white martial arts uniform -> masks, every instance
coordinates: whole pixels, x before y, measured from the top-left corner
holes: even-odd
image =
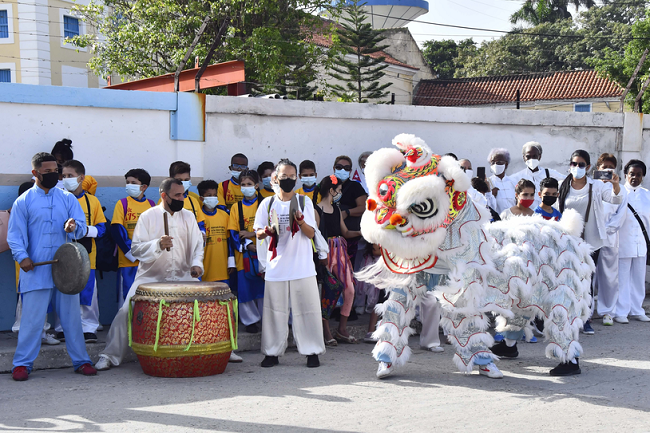
[[[128,311],[131,299],[139,285],[148,283],[184,281],[199,281],[191,276],[191,267],[196,266],[203,269],[203,259],[204,255],[203,238],[193,213],[185,209],[171,214],[165,210],[162,203],[142,213],[136,225],[130,250],[139,263],[137,274],[124,303],[114,319],[108,334],[106,348],[100,356],[108,358],[113,365],[119,365],[128,348]],[[168,214],[169,235],[173,238],[173,246],[170,251],[162,250],[160,246],[160,240],[164,234],[164,213]]]
[[[646,315],[642,305],[645,295],[645,282],[647,246],[640,225],[632,212],[628,209],[623,223],[619,231],[619,291],[615,313],[616,317],[626,317],[630,315]],[[635,210],[644,223],[646,230],[650,230],[650,191],[642,187],[633,188],[626,183],[624,187],[627,192],[627,201]]]
[[[505,210],[510,208],[516,205],[515,190],[516,185],[509,176],[505,176],[501,179],[495,175],[491,175],[489,179],[491,186],[499,189],[495,198],[495,206],[492,208],[499,214]]]
[[[566,176],[553,169],[547,169],[539,166],[537,171],[533,172],[527,167],[520,171],[510,176],[511,181],[516,185],[522,179],[526,179],[534,183],[536,189],[534,197],[534,203],[530,207],[531,209],[535,209],[541,204],[541,199],[537,193],[540,191],[540,184],[542,180],[548,177],[554,178],[561,184],[566,177]],[[548,170],[548,176],[546,175]]]
[[[306,355],[319,355],[325,353],[323,336],[321,307],[313,255],[312,242],[300,229],[292,236],[289,225],[289,217],[290,201],[283,202],[279,196],[275,196],[271,207],[277,214],[280,225],[280,230],[277,248],[277,257],[271,260],[272,254],[267,248],[265,280],[264,307],[262,319],[262,331],[261,352],[267,356],[282,356],[287,346],[289,312],[291,308],[293,333],[299,353]],[[272,197],[267,197],[259,206],[255,218],[254,231],[269,227],[269,204]],[[312,200],[305,200],[303,212],[305,224],[317,228]],[[257,255],[262,255],[264,251],[259,251]]]

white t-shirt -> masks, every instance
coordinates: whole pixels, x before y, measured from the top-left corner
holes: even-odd
[[[275,197],[271,207],[277,214],[280,226],[280,233],[277,248],[277,257],[271,260],[272,253],[266,247],[266,266],[265,281],[288,281],[308,278],[316,275],[315,266],[313,260],[313,251],[311,239],[304,235],[301,229],[292,237],[289,225],[289,217],[290,201],[283,202],[277,195],[265,198],[258,207],[254,224],[254,230],[264,229],[266,225],[270,227],[269,212],[269,203],[272,197]],[[306,199],[303,212],[305,223],[315,228],[316,224],[312,200]],[[265,253],[260,250],[257,255]]]

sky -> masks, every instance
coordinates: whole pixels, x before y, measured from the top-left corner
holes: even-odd
[[[510,15],[519,8],[523,2],[522,0],[429,0],[429,12],[419,17],[416,21],[422,21],[488,29],[510,31],[513,27],[509,20]],[[448,39],[461,40],[471,37],[478,42],[500,37],[504,33],[497,33],[437,26],[417,22],[413,22],[407,26],[420,46],[425,41],[433,39],[437,40]]]

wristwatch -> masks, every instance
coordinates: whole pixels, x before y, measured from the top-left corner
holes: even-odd
[[[347,209],[345,211],[347,215],[347,217],[350,217],[350,211],[351,210]]]

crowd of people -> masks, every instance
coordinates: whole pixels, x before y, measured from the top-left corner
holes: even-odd
[[[345,155],[334,159],[331,172],[319,179],[314,161],[306,160],[297,165],[287,159],[250,166],[248,158],[239,152],[231,157],[228,180],[202,180],[192,193],[191,165],[182,161],[173,162],[159,189],[161,197],[157,204],[145,196],[152,178],[144,168],[134,168],[125,173],[125,196],[114,204],[111,222],[105,218],[102,204],[95,196],[97,184],[81,161],[75,160],[70,140],[62,140],[48,153],[38,153],[32,160],[33,183],[22,184],[11,212],[8,239],[17,268],[18,304],[14,329],[19,334],[13,372],[14,380],[27,380],[41,344],[57,344],[64,340],[77,372],[87,375],[119,365],[128,348],[127,324],[130,299],[138,285],[147,282],[200,280],[226,283],[237,296],[243,332],[262,333],[263,368],[275,366],[286,349],[290,325],[300,353],[306,356],[308,367],[317,367],[325,347],[357,342],[347,329],[351,315],[372,313],[366,342],[376,342],[372,335],[377,319],[373,307],[387,297],[384,292],[356,280],[353,273],[381,259],[378,246],[365,242],[359,229],[368,196],[364,175],[365,162],[371,151],[357,157],[358,169],[353,172],[353,160]],[[589,153],[579,149],[572,154],[565,174],[541,166],[542,145],[531,141],[521,148],[525,169],[508,175],[511,156],[507,149],[493,148],[486,157],[492,174],[483,178],[474,176],[471,161],[454,157],[473,182],[468,194],[474,202],[489,209],[495,221],[524,215],[560,220],[565,209],[575,209],[585,221],[582,238],[594,247],[592,257],[597,266],[591,285],[598,302],[592,302],[592,317],[601,317],[605,326],[636,320],[650,322],[643,309],[648,238],[646,228],[650,221],[650,192],[641,186],[647,168],[641,160],[632,159],[623,166],[624,184],[620,185],[618,160],[610,152],[600,155],[593,167]],[[110,328],[106,347],[94,368],[83,344],[95,342],[100,328],[95,274],[99,239],[110,235],[117,247],[117,291],[120,309]],[[74,301],[56,291],[45,267],[33,267],[36,261],[49,260],[57,246],[64,243],[69,233],[88,250],[92,272],[86,287]],[[419,314],[429,318],[421,336],[421,347],[434,352],[443,351],[438,334],[440,310],[432,294],[432,303]],[[515,358],[521,333],[506,332],[492,349],[496,355]],[[46,317],[50,303],[56,312],[55,335],[49,334]],[[171,230],[166,234],[161,224],[165,213],[169,215]],[[332,334],[328,321],[336,314],[340,324]],[[585,322],[583,333],[594,334],[590,321]],[[230,362],[241,362],[241,358],[233,352]],[[179,254],[165,254],[174,247]]]

